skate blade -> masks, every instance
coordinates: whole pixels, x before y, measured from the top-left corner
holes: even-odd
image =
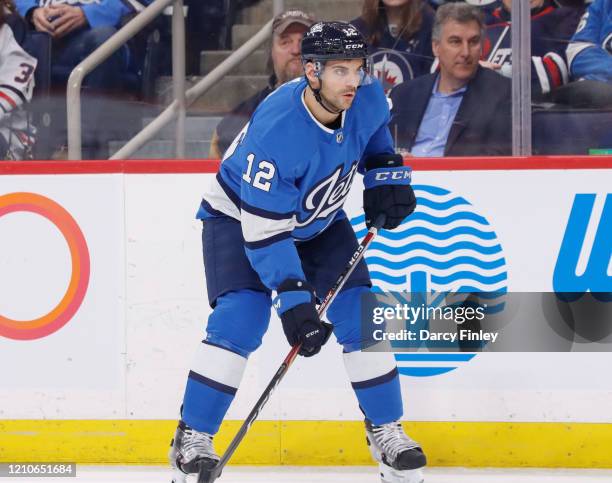
[[[177,469],[174,469],[172,473],[172,478],[171,483],[195,483],[195,482],[197,478],[192,478],[191,475],[188,475]]]
[[[410,470],[396,470],[380,462],[379,469],[382,483],[424,483],[425,480],[422,469]]]

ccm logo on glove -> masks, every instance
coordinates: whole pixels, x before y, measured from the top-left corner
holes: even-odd
[[[402,169],[404,170],[392,171],[382,171],[376,170],[374,177],[375,181],[398,180],[407,180],[409,183],[411,180],[411,175],[412,173],[410,169]]]
[[[384,229],[392,230],[401,224],[403,220],[413,212],[416,207],[416,197],[410,185],[412,172],[410,167],[403,166],[403,157],[396,154],[382,154],[367,157],[364,162],[366,170],[364,177],[364,186],[363,199],[366,225],[369,229],[377,218],[381,215],[385,216]]]
[[[308,357],[316,355],[331,336],[331,325],[321,321],[317,312],[313,287],[305,281],[292,279],[288,279],[281,283],[277,290],[277,296],[273,303],[281,320],[286,338],[291,346],[302,344],[299,354]]]

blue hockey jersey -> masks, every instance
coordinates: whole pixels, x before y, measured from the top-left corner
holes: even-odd
[[[387,124],[390,116],[388,103],[380,83],[375,80],[370,84],[359,88],[350,108],[342,113],[340,128],[333,130],[318,122],[307,108],[304,99],[306,83],[303,77],[285,84],[268,96],[258,107],[248,123],[225,153],[219,172],[206,192],[197,216],[203,218],[214,216],[230,216],[241,222],[247,256],[264,284],[273,290],[287,278],[305,279],[294,241],[311,239],[320,233],[333,222],[346,216],[342,208],[356,173],[363,172],[361,160],[365,155],[377,153],[393,153],[392,141]]]
[[[595,0],[584,15],[567,50],[567,56],[571,73],[573,78],[595,80],[606,82],[612,82],[612,0]]]

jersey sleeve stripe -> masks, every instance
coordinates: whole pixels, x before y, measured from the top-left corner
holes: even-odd
[[[17,104],[12,98],[1,91],[0,92],[0,98],[6,101],[8,104],[14,108],[18,107],[17,106]]]
[[[227,184],[221,175],[221,172],[218,172],[216,176],[217,181],[225,193],[228,198],[232,201],[237,208],[239,208],[241,203],[240,198]]]
[[[584,42],[576,41],[570,43],[567,49],[566,54],[570,68],[571,69],[572,64],[577,55],[586,49],[593,47],[597,47],[595,45],[589,42]]]
[[[532,60],[542,91],[545,94],[551,91],[551,86],[541,57],[533,56]]]
[[[251,250],[253,250],[265,247],[286,239],[291,238],[291,232],[283,232],[265,239],[260,240],[252,242],[245,241],[245,247]]]
[[[569,74],[567,64],[564,58],[555,52],[552,52],[546,55],[554,61],[555,65],[559,72],[561,77],[561,85],[566,85],[569,81]]]
[[[264,218],[275,220],[283,220],[292,219],[295,213],[291,212],[287,213],[282,213],[274,212],[270,211],[247,204],[246,202],[242,201],[241,204],[241,211],[245,211],[250,214],[258,216]]]
[[[219,182],[220,177],[216,176],[211,181],[211,183],[203,198],[205,199],[208,204],[215,212],[224,214],[240,221],[240,211],[238,206],[229,197]],[[205,211],[207,206],[202,205]]]
[[[208,213],[211,215],[216,216],[227,216],[226,214],[220,211],[216,210],[204,199],[202,199],[201,203],[201,207]]]
[[[243,210],[241,216],[242,229],[244,238],[247,242],[257,242],[285,232],[291,233],[295,226],[295,218],[276,220],[255,215]]]
[[[27,99],[21,91],[10,85],[4,84],[0,84],[0,89],[6,89],[12,92],[20,98],[24,104],[27,103]]]
[[[563,83],[562,75],[558,65],[553,58],[547,56],[543,58],[543,63],[547,71],[550,76],[551,83],[553,88],[560,87]]]

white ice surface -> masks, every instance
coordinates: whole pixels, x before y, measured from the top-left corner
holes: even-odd
[[[553,470],[531,469],[477,469],[455,468],[428,468],[425,473],[425,483],[602,483],[612,483],[612,470]],[[253,482],[298,483],[380,483],[375,467],[230,467],[225,470],[218,483],[249,483]],[[48,482],[109,483],[170,483],[171,477],[170,471],[164,467],[111,466],[107,467],[77,466],[77,478],[31,478],[32,481]],[[14,481],[25,483],[26,479],[21,478]]]

